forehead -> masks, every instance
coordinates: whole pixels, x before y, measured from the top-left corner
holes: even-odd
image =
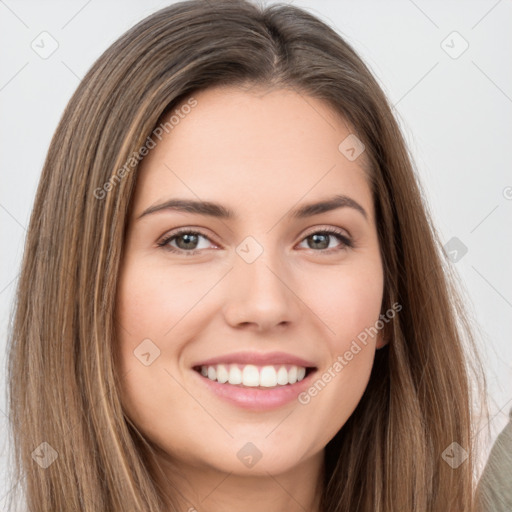
[[[367,163],[364,152],[357,158],[352,160],[342,151],[347,137],[354,137],[353,130],[327,103],[290,89],[275,89],[219,87],[194,93],[194,108],[183,108],[187,100],[176,106],[161,122],[167,122],[169,130],[143,160],[140,167],[136,196],[150,202],[162,199],[166,193],[220,199],[242,207],[261,207],[273,201],[284,204],[293,203],[308,195],[307,199],[336,192],[357,195],[359,201],[366,202],[366,208],[372,213],[370,193],[367,181]]]

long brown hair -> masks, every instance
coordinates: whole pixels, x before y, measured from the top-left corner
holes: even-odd
[[[115,357],[115,302],[118,271],[122,255],[125,227],[136,180],[139,152],[162,118],[197,91],[218,85],[290,88],[303,95],[323,100],[353,126],[366,148],[385,278],[383,313],[399,302],[403,310],[383,328],[389,345],[377,351],[370,382],[356,410],[326,448],[322,512],[472,511],[475,482],[470,362],[476,362],[471,325],[449,264],[443,253],[409,155],[387,99],[367,67],[336,31],[304,10],[283,3],[263,7],[244,0],[212,2],[193,0],[170,5],[141,21],[111,45],[93,65],[70,100],[50,144],[30,220],[11,331],[8,375],[15,472],[30,511],[169,511],[164,490],[156,482],[152,449],[122,411]],[[455,441],[470,456],[456,468],[443,454]]]

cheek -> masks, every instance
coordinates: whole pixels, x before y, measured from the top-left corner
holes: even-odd
[[[120,393],[123,407],[128,415],[141,431],[149,435],[154,440],[158,440],[161,433],[157,418],[171,424],[170,411],[182,401],[186,403],[187,397],[180,385],[167,372],[171,363],[180,351],[180,345],[163,341],[182,336],[180,319],[190,310],[192,301],[197,302],[198,294],[193,292],[187,282],[176,273],[166,276],[159,266],[131,260],[127,258],[119,276],[116,310],[117,330],[116,346],[117,356],[117,368],[121,382]],[[163,403],[169,405],[169,412],[162,409]],[[200,417],[200,411],[195,411],[196,417]]]
[[[121,335],[123,340],[123,330],[130,333],[130,338],[134,340],[147,338],[162,339],[186,314],[206,292],[211,285],[211,279],[189,279],[185,273],[175,272],[170,273],[168,269],[149,264],[128,263],[121,273],[118,290],[118,321],[121,328]]]
[[[131,412],[133,417],[139,417],[140,411],[148,411],[151,418],[153,414],[160,414],[158,401],[150,400],[146,397],[162,397],[162,393],[169,400],[181,393],[180,388],[165,371],[175,365],[184,345],[199,324],[192,320],[201,314],[202,305],[199,301],[219,278],[210,273],[196,272],[193,280],[187,273],[172,271],[152,262],[127,258],[120,272],[117,293],[116,315],[117,327],[116,348],[119,374],[123,377],[125,405]],[[162,389],[162,381],[167,386]]]
[[[337,273],[337,278],[316,280],[318,285],[323,283],[323,292],[320,286],[304,288],[317,291],[308,295],[313,309],[327,326],[325,339],[326,358],[323,366],[310,387],[299,398],[299,402],[311,411],[309,424],[312,429],[322,430],[327,439],[331,439],[351,415],[358,404],[367,386],[373,363],[377,338],[374,328],[379,318],[381,308],[383,289],[382,275],[379,265],[370,266],[364,270]]]
[[[338,351],[342,349],[367,328],[374,326],[379,317],[383,295],[383,277],[380,265],[376,264],[357,268],[344,268],[336,270],[336,275],[330,274],[316,275],[314,281],[309,282],[304,288],[307,292],[307,300],[313,310],[327,327],[332,346]]]

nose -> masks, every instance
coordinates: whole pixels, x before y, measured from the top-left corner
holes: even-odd
[[[229,274],[226,292],[227,297],[224,309],[224,315],[227,323],[234,328],[249,327],[256,331],[264,331],[294,323],[300,318],[302,301],[299,297],[293,277],[282,262],[278,262],[277,258],[266,257],[267,251],[262,254],[255,262],[248,263],[238,256],[233,269]]]

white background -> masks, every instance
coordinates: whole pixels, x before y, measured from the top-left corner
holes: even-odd
[[[468,294],[468,305],[481,328],[481,345],[485,359],[491,395],[491,429],[493,437],[504,427],[512,402],[512,261],[511,223],[512,211],[512,4],[511,0],[447,1],[418,0],[372,1],[297,0],[289,3],[305,8],[331,25],[352,44],[373,71],[392,103],[416,161],[421,182],[444,244],[456,236],[469,250],[455,265]],[[151,0],[100,1],[96,0],[28,1],[0,0],[0,161],[1,177],[0,200],[0,357],[2,376],[0,383],[0,509],[10,488],[1,479],[6,472],[8,443],[5,376],[8,322],[31,208],[48,145],[66,104],[94,60],[125,31],[141,19],[172,2]],[[58,50],[44,60],[30,46],[44,30],[58,42]],[[470,47],[456,59],[444,50],[457,54],[465,46],[464,39]]]

